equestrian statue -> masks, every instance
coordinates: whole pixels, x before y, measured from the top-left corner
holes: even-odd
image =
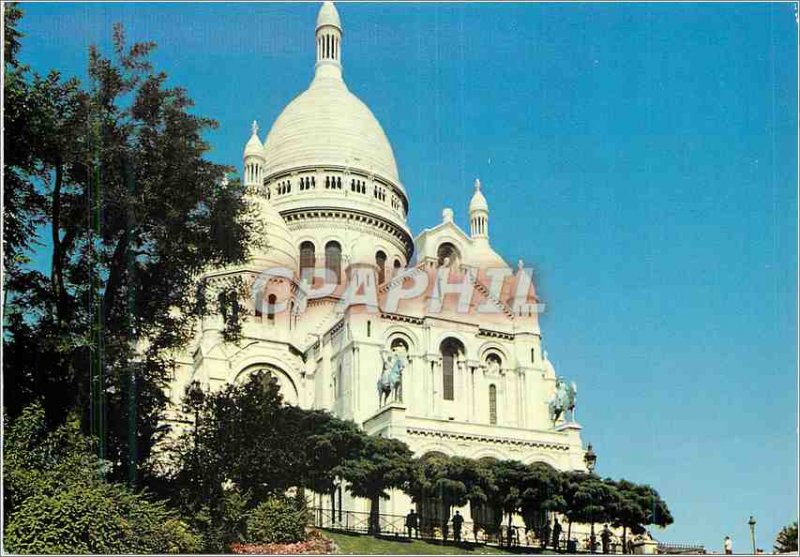
[[[406,359],[403,355],[384,349],[381,353],[383,364],[382,372],[378,381],[377,386],[379,397],[379,407],[382,407],[389,402],[390,395],[393,395],[392,401],[397,402],[402,401],[402,372],[406,365]]]
[[[577,392],[577,387],[575,382],[569,382],[563,377],[558,377],[556,381],[555,391],[549,402],[549,410],[551,420],[554,426],[563,415],[565,422],[574,422],[575,405]]]

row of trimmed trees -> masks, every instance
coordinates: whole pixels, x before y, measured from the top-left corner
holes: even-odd
[[[177,504],[185,506],[186,517],[200,513],[221,519],[225,514],[225,491],[232,489],[247,496],[253,504],[295,488],[329,495],[335,513],[336,491],[342,484],[352,495],[370,500],[369,532],[379,532],[379,499],[388,499],[392,489],[404,491],[420,509],[423,530],[438,527],[446,534],[448,517],[455,507],[470,506],[474,520],[488,534],[497,534],[504,519],[510,524],[516,514],[522,517],[527,528],[541,527],[542,512],[556,512],[567,518],[570,538],[572,523],[606,523],[623,528],[623,532],[642,533],[647,525],[665,526],[673,522],[668,507],[652,487],[623,480],[616,481],[581,472],[559,472],[543,462],[526,465],[516,461],[451,457],[436,452],[415,459],[407,445],[399,440],[367,435],[352,422],[341,420],[324,411],[306,410],[282,404],[278,387],[267,372],[259,372],[242,384],[228,386],[209,394],[196,384],[191,385],[185,399],[187,412],[197,418],[174,446],[173,479],[179,486]]]

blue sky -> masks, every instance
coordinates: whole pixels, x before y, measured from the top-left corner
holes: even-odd
[[[522,257],[536,269],[539,292],[548,308],[542,319],[545,344],[559,372],[579,382],[578,417],[599,455],[598,473],[653,484],[667,500],[677,523],[655,537],[676,542],[700,542],[717,551],[727,533],[741,552],[749,547],[748,515],[756,515],[759,546],[769,550],[779,527],[797,518],[797,95],[796,4],[733,4],[338,4],[345,31],[343,53],[347,84],[377,115],[393,144],[402,179],[411,197],[410,223],[415,233],[440,221],[442,207],[452,206],[462,227],[474,177],[480,177],[490,206],[492,243],[510,262]],[[285,104],[307,86],[314,68],[313,28],[318,4],[130,4],[25,4],[22,59],[40,72],[56,67],[68,75],[84,76],[89,43],[108,47],[112,22],[124,22],[131,40],[156,40],[155,63],[196,100],[196,112],[218,119],[221,128],[210,135],[213,161],[239,166],[252,118],[267,129]]]

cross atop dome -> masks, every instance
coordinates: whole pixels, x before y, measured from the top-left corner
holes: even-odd
[[[252,135],[256,135],[257,136],[259,130],[259,126],[258,125],[257,120],[253,120],[251,127],[252,133]]]

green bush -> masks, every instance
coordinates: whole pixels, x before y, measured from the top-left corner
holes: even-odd
[[[153,502],[120,486],[102,483],[86,486],[72,485],[52,495],[40,494],[27,498],[10,518],[5,533],[5,545],[11,552],[24,554],[73,553],[186,553],[200,551],[200,538],[161,503]]]
[[[274,497],[262,503],[252,510],[247,522],[247,541],[251,543],[294,543],[304,540],[306,536],[305,528],[308,522],[308,515],[305,508],[293,500],[281,497]]]

